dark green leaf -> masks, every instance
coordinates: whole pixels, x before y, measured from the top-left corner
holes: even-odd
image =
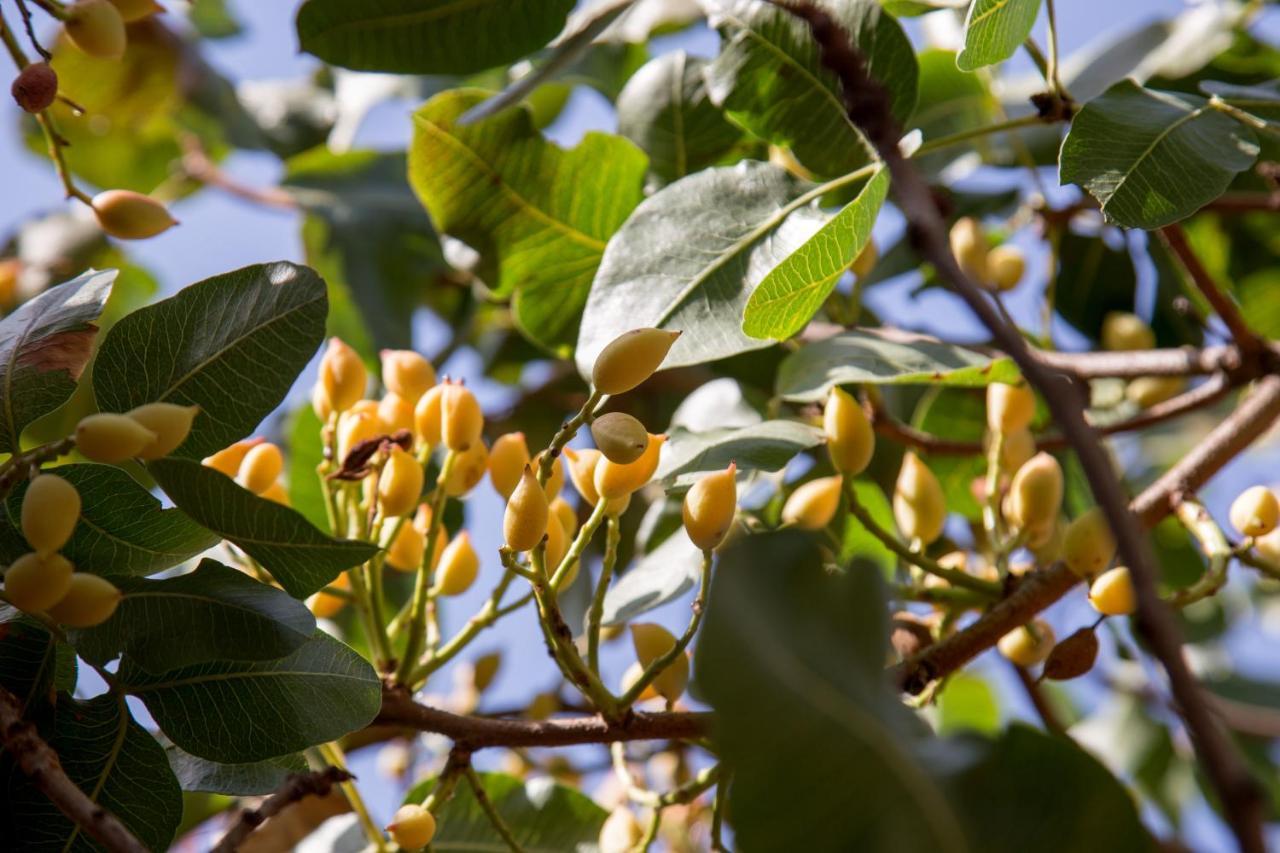
[[[64,695],[60,696],[50,743],[69,779],[95,802],[115,815],[148,850],[167,850],[182,816],[182,796],[162,748],[153,737],[132,719],[122,697],[107,693],[83,703]],[[24,777],[18,776],[16,786],[11,779],[4,806],[0,811],[0,835],[9,849],[41,853],[49,851],[88,853],[102,849]]]
[[[1148,90],[1127,79],[1088,103],[1075,117],[1060,154],[1060,182],[1078,184],[1099,201],[1107,220],[1129,227],[1152,229],[1180,220],[1219,196],[1237,174],[1252,165],[1259,151],[1253,131],[1211,108],[1207,100],[1196,96]]]
[[[837,523],[841,525],[839,561],[842,566],[855,561],[860,561],[878,566],[886,578],[891,577],[896,568],[898,559],[881,540],[849,513],[845,513]],[[859,504],[866,509],[882,529],[893,531],[896,526],[890,503],[881,488],[874,482],[864,477],[853,480],[853,488]]]
[[[706,62],[679,50],[658,56],[635,73],[617,98],[618,132],[631,140],[649,155],[651,172],[665,183],[675,180],[714,164],[727,154],[742,138],[741,132],[729,122],[709,98],[705,78]]]
[[[689,539],[682,528],[678,528],[657,546],[642,557],[614,583],[606,595],[604,610],[604,625],[621,624],[680,596],[692,589],[698,582],[703,557],[701,552]]]
[[[965,45],[956,58],[958,68],[969,71],[1008,60],[1028,38],[1039,12],[1040,0],[974,0],[969,9],[965,24]]]
[[[250,661],[269,660],[285,656],[307,642],[315,630],[315,620],[306,606],[286,593],[208,558],[191,573],[158,580],[134,578],[116,582],[124,597],[112,618],[97,627],[74,632],[72,639],[78,653],[95,664],[105,664],[122,652],[142,669],[155,673],[220,659]]]
[[[821,64],[819,50],[805,22],[779,6],[760,0],[716,0],[710,11],[711,24],[721,32],[722,50],[706,71],[709,96],[735,121],[759,138],[790,149],[804,166],[823,178],[840,176],[871,160],[868,145],[847,117],[836,77]],[[888,89],[893,114],[899,123],[905,123],[916,107],[917,69],[913,48],[898,24],[875,0],[845,0],[824,4],[856,42],[866,58],[871,75]]]
[[[124,659],[118,675],[124,690],[141,698],[163,732],[180,748],[201,758],[228,763],[255,762],[292,753],[314,745],[336,739],[369,723],[381,706],[380,681],[370,665],[344,644],[319,631],[306,643],[287,657],[267,662],[218,661],[157,674],[148,673]]]
[[[190,460],[163,459],[149,463],[147,467],[175,504],[203,526],[234,543],[257,561],[295,598],[304,598],[330,583],[344,570],[369,560],[378,548],[363,541],[334,539],[316,529],[297,511],[249,492],[221,473]]]
[[[199,525],[179,509],[162,508],[160,501],[122,469],[115,466],[86,463],[58,466],[56,473],[76,487],[82,498],[81,517],[62,552],[80,569],[104,576],[147,575],[180,564],[216,544],[219,537]],[[4,503],[5,524],[0,525],[0,559],[11,560],[30,550],[20,532],[21,503],[26,489],[25,484]]]
[[[1207,94],[1215,96],[1240,109],[1274,124],[1280,123],[1280,80],[1272,80],[1266,83],[1252,86],[1238,85],[1217,81],[1206,81],[1200,84],[1200,89]]]
[[[866,245],[889,187],[888,171],[882,168],[866,184],[855,199],[818,231],[813,237],[774,268],[753,292],[744,310],[743,331],[753,337],[783,340],[803,329],[835,287],[838,280]]]
[[[291,417],[287,428],[289,452],[287,460],[287,477],[290,505],[322,532],[331,533],[328,520],[323,490],[317,468],[323,460],[323,448],[321,434],[322,424],[310,404],[298,408]]]
[[[741,471],[759,470],[772,472],[780,470],[799,453],[825,442],[821,429],[797,421],[771,420],[748,426],[695,432],[679,428],[673,431],[663,450],[661,464],[654,478],[671,482],[677,487],[687,488],[704,473],[723,470],[733,461]]]
[[[410,180],[438,229],[460,239],[478,251],[489,269],[480,276],[500,294],[512,296],[517,325],[536,343],[565,353],[577,334],[577,321],[607,241],[640,200],[646,161],[642,153],[620,137],[590,132],[576,148],[566,151],[545,139],[533,126],[529,111],[522,106],[467,127],[457,125],[458,116],[487,97],[483,90],[453,90],[435,97],[415,113],[415,133],[409,157]]]
[[[560,31],[575,0],[478,0],[461,4],[452,0],[381,0],[369,3],[353,3],[348,0],[308,0],[299,11],[296,24],[302,49],[334,65],[360,70],[416,74],[465,74],[508,63],[542,47]]]
[[[18,449],[22,432],[32,422],[63,404],[73,393],[80,375],[91,355],[97,328],[94,324],[103,310],[116,276],[116,270],[88,271],[72,280],[51,288],[31,299],[0,321],[0,387],[2,391],[3,415],[0,419],[0,452],[12,453]]]
[[[523,780],[504,773],[478,773],[486,795],[511,831],[521,849],[533,853],[595,850],[601,829],[608,813],[583,793],[543,776]],[[501,853],[511,848],[494,829],[491,821],[476,799],[469,785],[463,782],[457,786],[454,796],[441,806],[437,814],[438,830],[430,848],[439,853]],[[404,802],[422,802],[436,782],[433,777],[417,784],[406,795]]]
[[[778,371],[777,392],[787,400],[809,402],[823,400],[833,386],[851,384],[923,384],[963,387],[982,387],[994,382],[1017,382],[1020,374],[1009,358],[994,359],[988,354],[921,335],[881,329],[853,329],[805,346],[788,357]]]
[[[291,774],[308,771],[309,767],[302,754],[291,754],[256,762],[233,764],[220,763],[197,757],[171,744],[164,748],[170,765],[183,791],[211,792],[237,796],[267,795],[275,791]]]
[[[190,458],[206,456],[247,435],[276,408],[323,340],[327,302],[324,284],[312,270],[286,262],[250,266],[205,280],[179,291],[175,296],[134,312],[117,323],[106,336],[95,361],[93,382],[96,399],[104,411],[126,411],[141,404],[158,401],[201,406],[190,435],[174,455]]]
[[[52,695],[55,689],[55,678],[58,664],[57,643],[47,630],[5,604],[3,617],[0,621],[0,686],[12,693],[21,701],[25,710],[43,705]]]

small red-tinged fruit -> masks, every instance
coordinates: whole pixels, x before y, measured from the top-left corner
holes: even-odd
[[[1099,649],[1099,644],[1094,630],[1091,626],[1079,629],[1055,646],[1044,663],[1043,672],[1044,677],[1051,680],[1069,680],[1083,675],[1091,669],[1096,661]]]
[[[480,565],[479,558],[471,542],[469,534],[466,530],[460,532],[444,549],[437,570],[436,594],[443,596],[456,596],[464,594],[472,585],[477,578]]]
[[[731,527],[736,511],[737,496],[736,489],[736,465],[731,463],[725,470],[706,474],[692,486],[686,494],[682,510],[683,525],[691,541],[703,551],[711,551],[720,545]]]
[[[10,603],[20,610],[30,613],[42,612],[57,604],[70,591],[73,575],[73,565],[64,557],[56,552],[45,555],[30,552],[17,558],[4,573],[4,592]]]
[[[262,443],[251,448],[246,454],[239,468],[236,478],[238,484],[255,494],[262,495],[276,482],[283,470],[284,460],[280,449],[272,443]]]
[[[676,638],[662,626],[652,623],[635,623],[630,626],[633,643],[638,661],[647,669],[657,660],[670,652],[677,644]],[[687,653],[681,652],[657,676],[652,683],[656,691],[670,703],[674,703],[683,693],[688,682],[690,665]]]
[[[84,53],[97,58],[118,60],[123,56],[127,42],[124,18],[116,7],[108,0],[79,0],[67,10],[64,20],[66,32],[72,43]]]
[[[38,113],[48,108],[56,99],[58,87],[57,73],[45,62],[36,62],[26,66],[14,80],[11,87],[12,95],[19,106],[28,113]]]
[[[548,526],[549,506],[545,492],[538,483],[530,467],[526,466],[522,473],[521,480],[513,491],[505,509],[503,523],[504,540],[508,548],[516,552],[532,551],[542,539]]]
[[[591,425],[591,433],[597,447],[606,458],[617,464],[630,464],[641,457],[648,445],[649,435],[641,422],[632,416],[622,412],[610,412],[596,418]]]
[[[77,490],[70,482],[54,474],[40,474],[31,481],[24,495],[21,510],[21,525],[24,536],[30,546],[39,554],[48,555],[61,549],[69,540],[79,519],[81,510],[81,498]]]
[[[509,498],[519,481],[524,467],[530,463],[530,456],[524,432],[511,432],[498,437],[489,450],[488,469],[491,481],[495,489],[504,499]]]
[[[1061,548],[1061,558],[1074,573],[1080,577],[1091,578],[1105,569],[1115,555],[1116,541],[1105,516],[1100,508],[1095,507],[1072,521],[1064,531]]]
[[[158,459],[168,455],[185,441],[191,430],[193,422],[200,410],[198,406],[185,406],[164,402],[156,402],[139,406],[126,414],[154,433],[157,437],[139,453],[139,458],[146,460]]]
[[[75,628],[90,628],[105,622],[115,611],[123,596],[118,588],[105,579],[93,574],[77,573],[72,576],[68,591],[57,604],[47,609],[48,615],[60,624]]]
[[[838,386],[834,386],[830,391],[823,415],[823,423],[829,455],[836,470],[843,474],[855,476],[865,470],[871,460],[875,447],[874,431],[863,409],[853,397]]]
[[[436,821],[430,812],[420,804],[406,804],[399,808],[386,828],[395,843],[407,851],[419,850],[430,843],[436,832]]]
[[[1280,520],[1280,502],[1271,490],[1263,486],[1253,486],[1242,492],[1232,503],[1229,512],[1229,517],[1232,524],[1243,536],[1263,536],[1276,528]]]
[[[809,530],[819,530],[826,527],[834,517],[839,503],[842,478],[838,475],[810,480],[796,488],[785,502],[781,516],[783,523]]]
[[[597,357],[592,370],[592,385],[598,393],[611,395],[621,394],[633,389],[645,381],[658,369],[681,332],[649,328],[639,328],[624,333],[606,345]]]
[[[96,413],[82,418],[76,427],[75,436],[77,448],[81,454],[93,461],[107,463],[118,463],[136,457],[157,438],[156,434],[128,416],[115,413]]]
[[[159,235],[178,223],[163,204],[143,194],[128,190],[114,189],[98,193],[92,200],[92,207],[99,225],[108,235],[121,239],[146,239]]]
[[[417,402],[426,391],[437,383],[436,372],[429,361],[419,353],[411,350],[388,350],[380,352],[383,383],[390,392],[398,395],[413,404]]]
[[[1002,383],[992,383],[987,388],[987,414],[988,426],[991,431],[1005,434],[1026,429],[1033,419],[1035,412],[1035,395],[1028,386]]]
[[[1089,594],[1089,601],[1099,613],[1114,616],[1132,614],[1136,609],[1136,597],[1129,569],[1123,566],[1118,566],[1099,575],[1090,585]]]
[[[264,438],[259,436],[239,441],[203,459],[202,464],[220,472],[232,478],[236,476],[245,457],[252,448],[265,442]]]
[[[998,641],[997,648],[1004,657],[1021,667],[1032,667],[1044,661],[1054,648],[1055,638],[1053,630],[1044,620],[1036,618],[1028,625],[1017,628],[1005,635]]]

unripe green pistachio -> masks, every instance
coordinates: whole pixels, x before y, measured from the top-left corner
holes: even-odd
[[[25,612],[36,613],[44,611],[60,602],[70,590],[73,576],[73,565],[58,552],[41,555],[33,552],[18,557],[4,573],[4,589],[6,597],[13,606]]]
[[[441,439],[447,448],[454,451],[465,451],[480,440],[484,422],[483,414],[478,401],[472,392],[462,384],[446,384],[440,401],[441,409]]]
[[[31,481],[23,497],[21,509],[21,527],[28,544],[39,554],[48,555],[58,551],[68,542],[80,517],[81,509],[81,498],[77,490],[70,482],[54,474],[40,474]]]
[[[546,532],[545,563],[548,573],[553,573],[564,559],[571,544],[567,535],[565,529],[556,513],[549,512]],[[577,560],[562,579],[559,585],[561,589],[569,587],[577,577],[581,562]]]
[[[425,554],[426,534],[415,525],[406,523],[400,526],[395,538],[388,547],[386,561],[394,569],[404,572],[416,572],[422,563]],[[439,558],[440,554],[438,549],[434,557]]]
[[[56,72],[46,62],[36,62],[26,66],[14,80],[11,86],[11,94],[19,106],[28,113],[39,113],[51,106],[57,97],[58,81]]]
[[[648,445],[649,435],[641,422],[632,416],[622,412],[611,412],[600,416],[593,421],[590,428],[596,446],[606,458],[617,464],[624,465],[632,463],[641,457]]]
[[[1229,517],[1232,524],[1242,535],[1254,537],[1263,536],[1275,529],[1280,521],[1280,503],[1273,492],[1264,486],[1253,486],[1242,492],[1232,503],[1229,512]]]
[[[493,683],[499,670],[502,658],[500,653],[492,652],[481,656],[474,661],[472,673],[472,685],[477,692],[483,692]]]
[[[594,483],[595,470],[597,465],[603,457],[600,451],[592,448],[577,450],[570,448],[564,448],[563,455],[568,459],[569,475],[575,487],[586,504],[593,506],[599,501],[599,494],[596,490]]]
[[[845,475],[856,476],[869,466],[875,447],[875,438],[873,429],[862,408],[854,398],[838,386],[833,386],[829,394],[823,415],[823,422],[829,455],[836,470]]]
[[[105,579],[93,574],[77,573],[72,576],[70,586],[65,596],[55,605],[48,608],[48,615],[60,624],[75,628],[89,628],[105,622],[115,611],[122,597],[119,589]]]
[[[185,441],[191,430],[194,419],[200,410],[198,406],[184,406],[163,402],[156,402],[139,406],[126,414],[154,433],[157,437],[138,454],[139,458],[146,460],[158,459],[168,455]]]
[[[1024,428],[1004,434],[1001,449],[1001,466],[1006,471],[1017,471],[1036,454],[1036,442],[1029,429]]]
[[[330,594],[323,592],[318,592],[309,597],[306,602],[308,607],[316,618],[323,619],[330,619],[342,610],[348,601],[345,597]],[[345,572],[337,577],[330,585],[339,589],[350,589],[350,579]]]
[[[640,680],[646,668],[638,661],[631,664],[624,673],[620,681],[621,692],[625,694]],[[637,697],[637,702],[643,702],[659,698],[659,694],[651,681],[640,693]]]
[[[481,482],[488,468],[489,452],[482,440],[477,440],[469,450],[457,453],[449,476],[444,485],[445,493],[451,497],[460,497],[467,494]]]
[[[157,438],[156,434],[128,416],[114,413],[98,413],[84,417],[78,424],[75,433],[77,449],[86,457],[96,462],[117,463],[136,457]]]
[[[318,380],[324,390],[332,410],[341,414],[351,408],[365,396],[368,380],[367,368],[357,352],[337,336],[330,338],[320,363]]]
[[[88,55],[99,58],[117,60],[123,56],[127,41],[125,22],[118,9],[108,0],[79,0],[66,11],[64,23],[68,37],[75,46]]]
[[[415,416],[414,403],[394,392],[389,392],[377,403],[377,418],[384,433],[391,435],[403,430],[412,434],[415,427]]]
[[[562,497],[558,497],[550,502],[550,512],[558,519],[567,538],[572,540],[578,530],[578,520],[576,510]]]
[[[239,441],[203,459],[202,465],[212,468],[231,478],[235,478],[245,457],[252,448],[266,441],[261,436]]]
[[[1007,292],[1015,289],[1022,279],[1025,271],[1025,258],[1021,250],[1014,246],[1006,244],[993,248],[987,255],[988,278],[985,283],[992,289],[999,292]]]
[[[441,443],[442,437],[442,409],[444,392],[448,385],[440,384],[431,387],[420,397],[415,407],[415,432],[419,440],[427,446],[435,446]]]
[[[564,481],[564,467],[559,456],[555,456],[552,462],[549,475],[544,485],[544,491],[549,501],[554,500],[559,494],[563,487]],[[531,466],[536,476],[540,468],[545,451],[540,451],[531,462]]]
[[[1081,577],[1093,577],[1105,569],[1115,555],[1116,543],[1105,515],[1100,508],[1095,507],[1071,522],[1064,532],[1061,552],[1063,560],[1074,573]]]
[[[592,370],[592,384],[599,393],[612,395],[624,393],[633,389],[650,377],[659,367],[680,334],[680,331],[669,331],[653,328],[639,328],[624,333],[606,345],[597,357]]]

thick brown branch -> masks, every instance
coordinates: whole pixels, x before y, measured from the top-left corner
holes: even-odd
[[[290,775],[278,790],[265,800],[258,808],[242,811],[234,824],[212,849],[212,853],[234,853],[258,827],[290,805],[310,796],[324,797],[330,793],[334,785],[354,778],[346,770],[329,765],[322,770]]]
[[[1130,378],[1145,376],[1180,376],[1205,375],[1223,372],[1233,373],[1241,368],[1244,362],[1238,349],[1233,346],[1214,346],[1198,349],[1189,347],[1118,352],[1102,351],[1072,353],[1040,351],[1036,353],[1039,361],[1045,366],[1082,380],[1107,377]]]
[[[107,849],[119,853],[146,853],[146,848],[112,813],[93,801],[67,777],[54,750],[37,733],[35,727],[23,719],[22,702],[8,690],[0,688],[0,743],[30,780],[62,813]]]
[[[1161,239],[1182,265],[1196,287],[1223,321],[1235,342],[1246,353],[1254,353],[1262,349],[1263,343],[1249,327],[1236,303],[1223,290],[1204,266],[1188,242],[1184,230],[1176,223],[1160,228]]]
[[[635,713],[622,723],[612,724],[598,716],[532,721],[485,718],[459,715],[415,702],[404,691],[386,690],[377,723],[398,725],[440,734],[471,750],[493,747],[549,747],[642,740],[681,740],[704,737],[709,733],[712,717],[710,713]]]

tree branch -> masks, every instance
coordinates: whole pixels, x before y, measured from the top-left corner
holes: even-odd
[[[1181,226],[1175,223],[1161,228],[1159,234],[1166,247],[1177,257],[1196,287],[1223,321],[1235,342],[1244,353],[1255,353],[1263,347],[1263,342],[1249,327],[1238,306],[1223,290],[1204,266],[1191,247]]]
[[[257,808],[241,811],[235,823],[212,849],[212,853],[234,853],[260,825],[292,804],[311,796],[324,797],[331,792],[333,785],[355,778],[344,769],[329,765],[322,770],[290,775],[284,783]]]
[[[63,771],[57,754],[38,734],[34,726],[23,719],[22,702],[10,691],[0,687],[0,743],[22,771],[41,792],[68,818],[107,849],[116,853],[146,853],[146,848],[111,812],[89,798]]]
[[[1206,375],[1221,372],[1235,373],[1244,366],[1245,360],[1236,346],[1213,346],[1198,349],[1190,347],[1127,351],[1062,352],[1036,351],[1036,358],[1045,367],[1071,376],[1080,380],[1109,377],[1130,378],[1145,376],[1179,376]]]

